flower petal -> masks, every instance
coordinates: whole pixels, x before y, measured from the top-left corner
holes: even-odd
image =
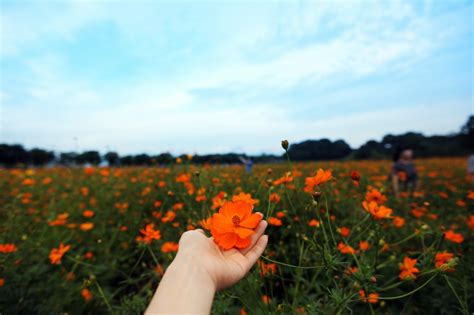
[[[238,239],[238,238],[237,234],[233,233],[226,233],[222,234],[216,234],[214,237],[215,242],[223,249],[226,250],[230,249],[235,246]]]
[[[241,238],[247,238],[254,234],[255,232],[253,230],[245,228],[240,227],[236,227],[234,230],[237,235]]]
[[[237,248],[242,249],[249,247],[249,246],[251,242],[250,236],[246,238],[238,238],[238,239],[235,245]]]
[[[241,221],[239,225],[242,227],[250,229],[253,229],[259,224],[263,217],[261,214],[257,213],[254,213],[248,217],[242,221]]]

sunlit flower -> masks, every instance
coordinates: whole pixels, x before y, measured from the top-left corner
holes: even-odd
[[[314,187],[322,184],[329,181],[333,178],[332,176],[332,172],[329,170],[324,170],[320,168],[313,177],[308,177],[304,180],[306,185],[304,189],[305,192],[312,193],[314,192]]]

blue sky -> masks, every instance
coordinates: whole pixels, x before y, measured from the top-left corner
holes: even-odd
[[[440,134],[457,131],[473,111],[473,1],[336,1],[314,2],[222,1],[204,2],[182,1],[165,2],[155,1],[3,1],[1,5],[0,88],[0,142],[15,143],[61,151],[96,149],[102,152],[112,149],[123,154],[144,152],[201,153],[234,151],[254,154],[264,152],[281,154],[280,141],[285,138],[292,142],[317,138],[344,139],[355,148],[369,139],[380,139],[384,134],[418,131],[428,134]]]

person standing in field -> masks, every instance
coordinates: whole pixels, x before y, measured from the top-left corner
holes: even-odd
[[[474,154],[471,154],[468,159],[468,163],[467,176],[468,180],[470,183],[474,183]]]
[[[418,173],[415,165],[413,161],[413,150],[408,147],[403,147],[401,146],[396,149],[393,159],[394,163],[391,170],[390,177],[391,182],[393,191],[396,198],[399,199],[401,190],[413,193],[419,189],[419,184]]]

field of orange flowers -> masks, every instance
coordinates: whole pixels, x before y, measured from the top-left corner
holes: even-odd
[[[0,314],[116,313],[138,314],[144,311],[164,271],[177,252],[180,233],[193,228],[212,229],[210,217],[227,201],[244,202],[254,206],[254,211],[262,212],[268,223],[269,245],[257,265],[242,282],[217,294],[213,308],[215,314],[264,314],[268,313],[303,314],[401,314],[467,314],[473,311],[474,267],[473,243],[474,221],[474,190],[465,178],[465,159],[430,159],[417,161],[423,188],[413,195],[403,194],[398,201],[391,194],[386,177],[392,164],[388,161],[357,161],[255,165],[252,173],[246,173],[242,166],[194,166],[191,158],[167,167],[131,168],[61,168],[0,170]],[[235,245],[222,240],[222,247]]]

